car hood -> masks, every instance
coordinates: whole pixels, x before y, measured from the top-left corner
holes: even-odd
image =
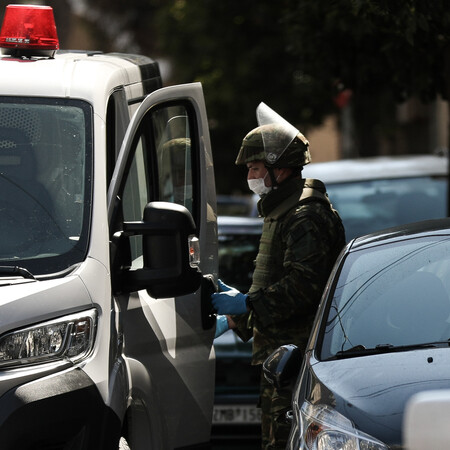
[[[354,422],[357,428],[391,446],[401,444],[401,434],[403,415],[406,403],[413,394],[425,390],[450,388],[450,348],[440,349],[424,349],[406,352],[367,356],[322,362],[311,362],[310,370],[311,380],[308,399],[311,403],[326,403]]]

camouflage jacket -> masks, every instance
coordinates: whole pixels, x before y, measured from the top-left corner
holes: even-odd
[[[251,287],[248,293],[251,307],[250,313],[232,317],[237,325],[236,333],[244,340],[253,339],[253,353],[252,364],[261,364],[278,346],[289,343],[297,344],[304,351],[319,301],[335,260],[345,244],[345,235],[341,220],[329,201],[323,183],[317,180],[307,179],[290,179],[261,199],[258,205],[259,210],[264,219],[264,224]]]

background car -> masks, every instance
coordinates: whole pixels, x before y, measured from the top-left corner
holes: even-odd
[[[217,195],[217,213],[219,217],[229,216],[252,217],[257,217],[258,215],[256,204],[260,197],[255,194],[253,195]]]
[[[303,178],[315,178],[324,182],[333,205],[339,212],[345,226],[347,242],[352,239],[381,229],[427,219],[447,217],[447,207],[448,159],[446,155],[424,155],[384,156],[371,158],[349,159],[319,163],[312,163],[304,167]]]
[[[293,397],[293,424],[289,449],[365,448],[375,450],[402,449],[402,424],[405,406],[410,398],[421,390],[449,390],[450,342],[450,218],[416,223],[386,230],[359,238],[349,244],[338,260],[323,296],[316,318]],[[288,374],[284,376],[280,366],[291,368],[296,366],[285,362],[297,354],[286,346],[266,360],[265,368],[274,382],[287,386]]]
[[[339,212],[345,226],[347,241],[360,236],[385,228],[422,220],[447,217],[448,203],[448,157],[444,153],[440,154],[389,156],[380,156],[369,158],[348,159],[326,162],[312,163],[304,167],[302,175],[305,178],[315,178],[324,182],[333,205]],[[258,216],[256,205],[259,198],[256,194],[246,196],[218,196],[218,210],[234,215]]]
[[[244,343],[233,331],[230,330],[215,340],[214,344],[216,355],[216,376],[215,399],[212,433],[214,448],[229,448],[230,442],[233,441],[233,448],[260,448],[260,411],[257,407],[259,395],[260,366],[251,366],[252,348],[252,341]],[[225,283],[238,289],[243,292],[248,292],[251,284],[255,258],[258,250],[262,227],[262,219],[253,217],[240,217],[218,216],[219,258],[219,278]]]

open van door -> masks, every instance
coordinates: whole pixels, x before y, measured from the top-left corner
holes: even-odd
[[[108,192],[108,214],[111,245],[111,274],[120,333],[118,339],[123,339],[123,355],[128,371],[129,407],[124,419],[128,424],[128,440],[132,449],[169,449],[209,442],[214,394],[214,374],[215,366],[213,344],[215,319],[211,315],[209,299],[211,286],[203,275],[212,274],[212,280],[217,278],[217,242],[215,184],[206,111],[200,83],[161,88],[145,98],[132,118],[119,154]]]

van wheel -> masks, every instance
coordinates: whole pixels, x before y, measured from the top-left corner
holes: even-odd
[[[125,438],[121,437],[119,442],[119,446],[118,450],[131,450]]]

